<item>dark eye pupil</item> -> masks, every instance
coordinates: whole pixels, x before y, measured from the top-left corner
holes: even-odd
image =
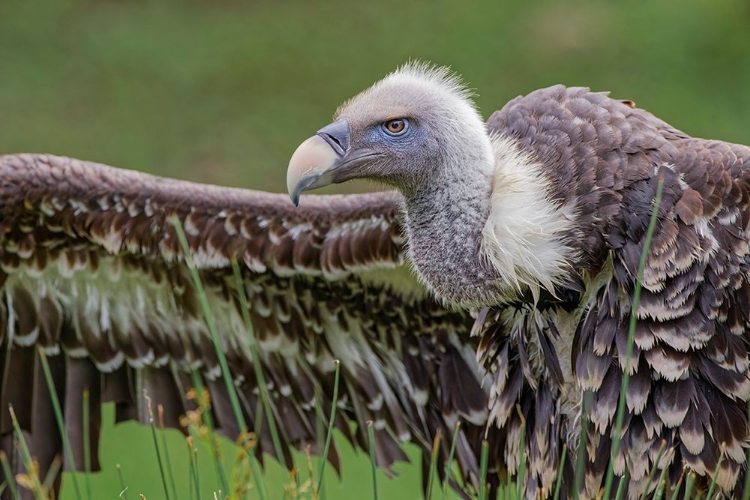
[[[394,120],[388,123],[388,127],[391,131],[396,132],[400,132],[403,128],[403,122],[400,120]]]

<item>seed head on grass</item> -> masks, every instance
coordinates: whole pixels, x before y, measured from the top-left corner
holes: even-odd
[[[235,442],[237,453],[236,451],[235,460],[232,470],[232,478],[231,482],[232,488],[232,498],[240,499],[245,497],[248,492],[253,488],[252,479],[252,472],[250,461],[250,457],[256,448],[258,442],[254,433],[243,430],[240,433]]]
[[[12,405],[10,405],[9,409],[16,440],[16,445],[19,449],[22,461],[26,469],[26,473],[20,473],[15,476],[16,482],[23,487],[33,492],[37,500],[44,500],[49,497],[47,493],[43,488],[40,478],[38,462],[32,457]]]

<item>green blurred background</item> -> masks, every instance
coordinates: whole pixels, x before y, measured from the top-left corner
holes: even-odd
[[[283,192],[286,162],[298,143],[328,121],[339,103],[412,57],[452,66],[478,93],[477,101],[486,116],[514,96],[556,83],[588,86],[633,101],[690,134],[750,144],[750,3],[746,0],[520,2],[423,0],[371,2],[345,1],[188,1],[0,0],[0,154],[27,151],[66,155],[184,179]],[[119,491],[114,465],[121,462],[130,499],[143,492],[149,500],[163,497],[149,431],[134,424],[105,428],[103,462],[106,472],[93,478],[94,498],[117,498]],[[371,495],[368,461],[345,455],[343,482],[328,480],[327,499]],[[419,495],[419,467],[402,467],[399,480],[381,484],[381,498],[412,498]],[[171,432],[172,458],[180,472],[186,470],[182,439]],[[268,488],[279,496],[288,480],[280,470],[271,469]],[[214,477],[204,455],[206,499]],[[73,499],[69,486],[63,496]]]

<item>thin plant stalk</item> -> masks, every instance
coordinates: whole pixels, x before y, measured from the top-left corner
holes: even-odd
[[[445,478],[442,484],[442,499],[445,500],[446,492],[446,486],[449,481],[451,474],[458,435],[460,429],[461,423],[460,421],[457,421],[455,425],[450,448],[448,458],[446,462],[444,472]]]
[[[371,420],[367,422],[368,439],[369,445],[369,450],[371,466],[372,475],[373,493],[374,500],[378,500],[377,481],[377,477],[376,473],[377,471],[375,451],[375,444],[373,422]],[[427,499],[430,498],[428,493]]]
[[[666,440],[662,439],[660,447],[654,465],[651,470],[645,487],[641,495],[643,499],[650,490],[650,487],[657,470],[662,457],[666,449],[667,444]]]
[[[322,491],[323,483],[323,477],[332,438],[336,411],[337,408],[340,372],[340,360],[334,360],[335,369],[334,378],[334,387],[332,399],[331,411],[327,431],[325,444],[324,448],[323,459],[320,466],[318,485],[318,489]]]
[[[191,488],[195,493],[195,498],[198,499],[200,498],[200,478],[198,464],[198,460],[197,449],[194,447],[192,438],[188,438],[187,442],[189,454],[190,458],[189,459],[190,474],[192,478]]]
[[[157,407],[157,412],[162,444],[162,449],[164,450],[164,454],[167,472],[172,494],[174,498],[178,498],[174,476],[168,447],[166,437],[164,418],[164,407],[160,403]]]
[[[686,471],[687,469],[683,468],[681,473],[676,484],[674,485],[672,494],[670,500],[678,500],[678,496],[679,494],[680,488],[685,477]]]
[[[90,475],[91,471],[90,442],[90,393],[89,388],[84,388],[82,396],[83,406],[82,410],[83,420],[83,427],[84,467],[86,482],[87,499],[92,500]]]
[[[661,472],[659,478],[654,496],[654,500],[660,500],[663,496],[666,484],[666,477],[665,477],[667,473],[668,467],[664,467]]]
[[[626,493],[629,480],[629,470],[626,465],[625,471],[619,482],[618,487],[616,493],[615,500],[622,500]]]
[[[315,388],[316,406],[315,404],[316,420],[316,444],[319,451],[323,449],[325,445],[326,432],[325,431],[326,416],[323,407],[324,399],[320,385],[316,384]],[[314,497],[314,500],[326,500],[326,491],[321,484],[316,485],[313,483],[313,488],[317,496]],[[318,458],[321,462],[327,460],[324,458]],[[311,482],[313,480],[311,475]]]
[[[59,455],[54,458],[50,467],[47,472],[42,484],[45,491],[50,491],[58,475],[61,471],[62,465],[62,459]]]
[[[434,438],[431,452],[430,461],[428,481],[426,493],[426,499],[430,500],[432,496],[432,491],[436,470],[437,472],[437,456],[439,449],[441,437],[441,431],[442,430],[438,429]]]
[[[155,421],[150,397],[147,394],[144,388],[144,399],[146,400],[152,434],[153,442],[163,487],[164,493],[166,500],[170,500],[170,496],[163,462],[157,436]]]
[[[261,364],[257,343],[249,314],[249,303],[247,299],[246,291],[240,268],[237,259],[233,258],[230,260],[234,277],[244,325],[250,340],[249,346],[253,360],[253,366],[259,391],[260,399],[257,409],[254,430],[255,434],[259,439],[262,426],[264,411],[267,416],[268,424],[274,449],[279,462],[285,462],[285,458],[275,419],[273,415],[267,386]],[[253,476],[262,498],[266,495],[263,491],[265,487],[259,465],[253,452],[248,452]]]
[[[185,263],[190,273],[202,310],[211,339],[220,367],[225,385],[237,424],[242,432],[248,430],[240,405],[237,393],[219,337],[214,317],[211,311],[202,281],[192,256],[188,242],[181,223],[179,219],[174,218],[172,222],[182,249]],[[221,477],[224,491],[230,491],[223,469],[217,460],[216,468]],[[260,499],[265,500],[265,494],[259,483]],[[199,377],[193,375],[194,382]]]
[[[631,307],[626,353],[620,393],[617,410],[610,457],[610,465],[607,470],[604,493],[603,498],[610,498],[614,474],[614,469],[613,465],[619,452],[622,429],[624,420],[629,374],[637,322],[637,313],[639,305],[642,287],[642,279],[648,259],[649,250],[655,229],[664,184],[664,180],[661,176],[658,181],[654,203],[640,258]]]
[[[127,493],[128,487],[125,483],[120,463],[116,464],[116,468],[120,484],[121,491],[119,497],[125,500],[127,500]]]
[[[44,374],[45,380],[52,403],[56,421],[61,438],[65,457],[73,474],[70,474],[77,500],[82,500],[82,496],[76,473],[76,466],[69,440],[68,439],[61,408],[56,389],[47,358],[41,347],[38,351]]]
[[[713,495],[716,487],[716,483],[720,470],[722,463],[724,457],[725,449],[724,445],[722,443],[721,453],[717,462],[716,470],[714,472],[712,476],[707,496],[706,498],[709,500],[713,498]]]
[[[685,491],[683,497],[683,498],[687,499],[691,498],[692,491],[694,486],[696,475],[695,477],[695,473],[691,472],[687,475]]]
[[[488,461],[489,449],[489,445],[488,440],[484,439],[481,444],[480,467],[480,479],[479,500],[487,500],[488,495],[487,486]]]
[[[176,217],[173,222],[179,241],[183,251],[183,257],[191,275],[211,338],[221,369],[222,375],[234,414],[235,419],[242,431],[247,429],[246,423],[241,409],[239,400],[236,390],[220,340],[216,326],[215,319],[211,311],[205,291],[198,270],[192,257],[189,245],[181,223]]]
[[[563,448],[558,468],[555,488],[554,493],[553,500],[559,500],[561,491],[562,480],[563,472],[565,461],[567,457],[567,444],[563,444]]]
[[[27,471],[30,484],[27,486],[34,494],[37,500],[45,500],[43,494],[37,471],[35,471],[33,461],[27,444],[17,419],[12,404],[9,408],[10,414],[14,431],[18,439],[18,445],[22,460]]]
[[[205,390],[201,377],[195,368],[191,368],[190,373],[191,381],[193,385],[192,389],[195,393],[196,404],[201,411],[201,419],[202,423],[208,430],[207,444],[212,457],[217,478],[219,482],[225,490],[229,490],[229,484],[220,459],[220,451],[218,443],[215,437],[213,421],[208,402],[204,400]],[[187,341],[184,345],[190,360],[196,360],[190,345]],[[182,394],[189,394],[190,390],[182,386],[178,378],[177,382]],[[191,435],[190,426],[186,425]],[[262,493],[261,500],[264,500]]]
[[[250,346],[251,354],[253,358],[253,366],[258,383],[259,391],[268,420],[269,429],[275,451],[280,462],[284,460],[284,456],[280,438],[273,415],[270,402],[270,398],[260,362],[260,358],[249,313],[249,303],[247,299],[245,287],[237,259],[231,258],[231,263],[244,324],[251,341]]]
[[[14,476],[12,472],[8,458],[4,451],[0,451],[0,462],[2,466],[6,479],[6,483],[10,491],[13,500],[17,500],[20,498],[17,489],[14,479]]]
[[[586,464],[586,444],[589,424],[590,426],[589,417],[593,396],[590,390],[586,390],[583,395],[582,410],[580,420],[581,428],[579,436],[574,473],[573,494],[575,499],[579,498],[580,491],[583,484],[585,466]]]

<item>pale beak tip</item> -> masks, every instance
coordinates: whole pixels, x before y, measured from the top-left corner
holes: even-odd
[[[307,188],[311,187],[314,182],[322,173],[336,165],[341,156],[323,139],[318,134],[304,141],[293,154],[290,160],[287,173],[287,188],[291,200],[297,207],[301,192]]]

